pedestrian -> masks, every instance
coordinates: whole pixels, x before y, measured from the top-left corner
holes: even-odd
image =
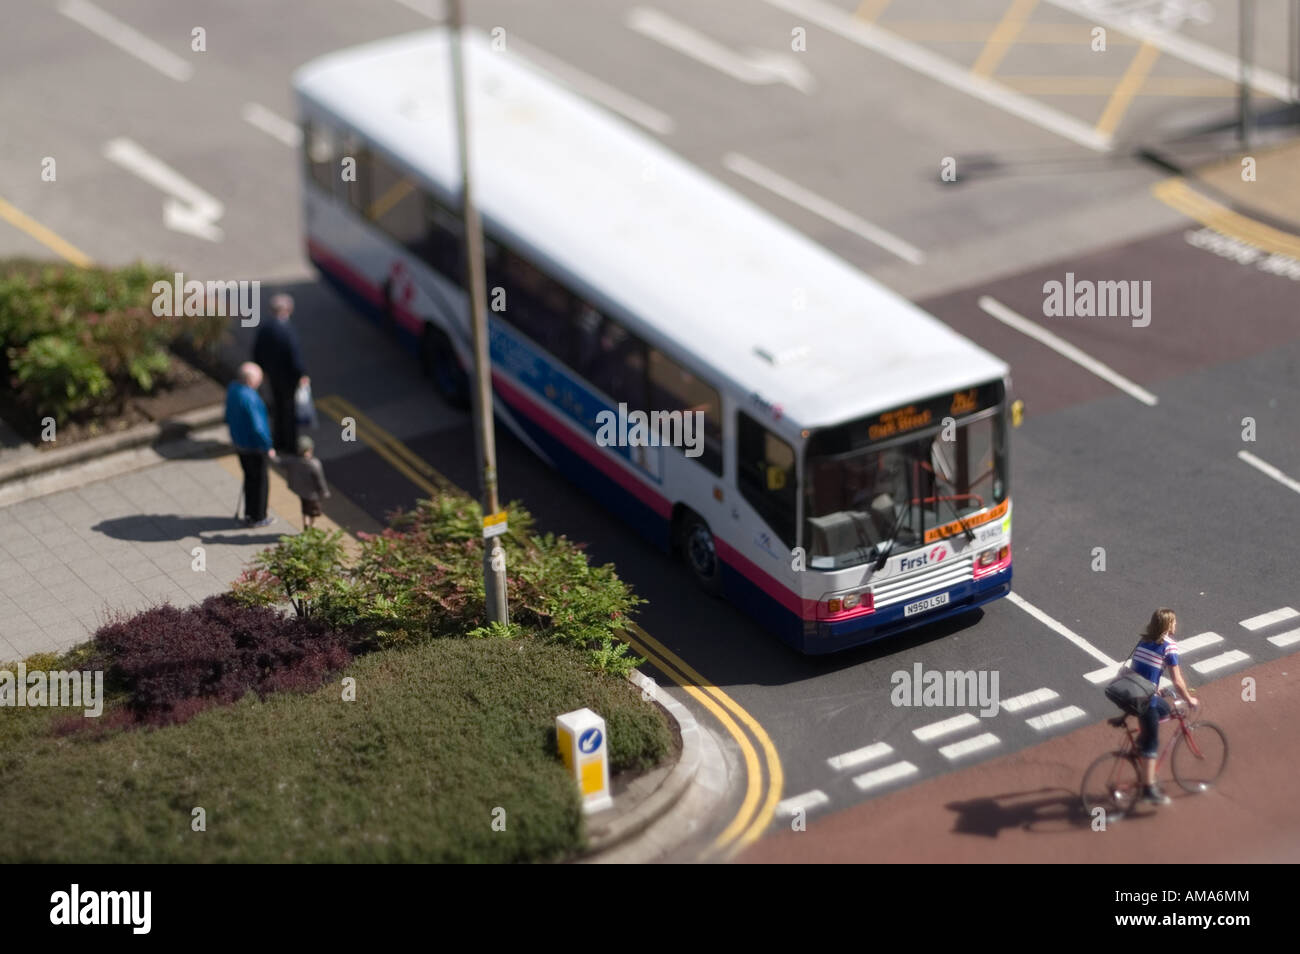
[[[277,455],[272,442],[266,407],[257,391],[263,380],[263,370],[255,363],[247,362],[239,366],[236,380],[230,384],[227,393],[225,417],[232,441],[237,451],[244,477],[244,523],[251,527],[266,527],[275,521],[267,513],[269,487],[268,480],[268,459],[275,460]]]
[[[321,500],[331,495],[323,472],[323,464],[314,457],[314,442],[309,436],[303,435],[298,438],[297,456],[288,457],[285,462],[289,488],[301,499],[304,527],[310,529],[314,524],[314,519],[322,515]]]
[[[296,452],[298,427],[295,401],[296,389],[309,385],[310,380],[304,367],[298,336],[290,321],[294,306],[292,297],[287,294],[276,294],[271,299],[272,320],[262,324],[253,343],[253,360],[264,369],[271,391],[272,430],[275,449],[284,456],[292,455]]]

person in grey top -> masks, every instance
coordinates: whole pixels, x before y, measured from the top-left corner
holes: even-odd
[[[297,441],[298,455],[284,458],[288,484],[291,490],[301,498],[304,528],[312,528],[315,518],[322,514],[321,500],[330,496],[321,462],[314,457],[314,443],[310,437],[302,434]]]

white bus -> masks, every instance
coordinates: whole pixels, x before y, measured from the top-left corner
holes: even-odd
[[[584,100],[543,71],[470,31],[465,40],[475,184],[485,229],[493,393],[497,418],[535,452],[684,563],[705,591],[724,594],[802,652],[824,654],[971,609],[1010,592],[1011,580],[1007,365],[625,123]],[[472,360],[458,201],[459,173],[447,32],[436,29],[334,53],[304,66],[293,77],[304,133],[306,242],[310,258],[330,283],[408,340],[448,401],[464,404]],[[703,449],[693,456],[674,446],[627,447],[597,440],[600,412],[630,409],[703,412]]]

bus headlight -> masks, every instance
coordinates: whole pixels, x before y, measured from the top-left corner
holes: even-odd
[[[870,590],[856,592],[832,597],[820,603],[820,616],[824,618],[833,617],[843,614],[863,615],[874,611],[874,597]]]

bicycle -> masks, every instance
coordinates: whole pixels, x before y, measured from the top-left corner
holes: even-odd
[[[1228,746],[1225,732],[1213,723],[1201,721],[1188,723],[1188,704],[1177,698],[1172,689],[1166,688],[1159,693],[1172,702],[1172,714],[1161,719],[1160,724],[1177,720],[1179,728],[1164,746],[1157,761],[1157,774],[1168,756],[1175,781],[1186,792],[1194,794],[1206,791],[1218,780],[1227,764]],[[1108,724],[1124,729],[1127,741],[1122,748],[1103,754],[1093,762],[1085,773],[1080,794],[1086,812],[1090,814],[1097,807],[1105,808],[1107,818],[1122,818],[1138,801],[1144,784],[1137,744],[1139,728],[1129,724],[1130,713],[1124,713],[1108,720]]]

